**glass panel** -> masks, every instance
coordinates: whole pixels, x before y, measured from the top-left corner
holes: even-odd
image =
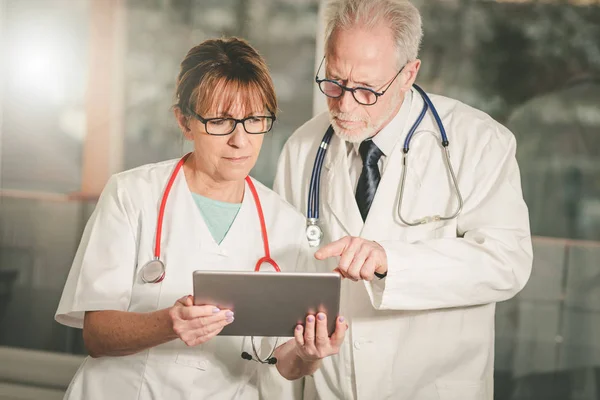
[[[2,49],[3,72],[0,82],[4,101],[0,101],[1,113],[0,188],[62,192],[77,191],[80,185],[82,140],[85,129],[85,85],[88,61],[87,57],[88,35],[87,16],[88,2],[63,0],[32,0],[28,1],[4,0],[2,31],[4,45]]]
[[[517,139],[517,157],[521,172],[524,197],[529,207],[532,233],[538,236],[534,241],[534,268],[528,284],[515,298],[497,305],[495,395],[497,400],[554,399],[576,399],[597,400],[600,396],[600,311],[597,306],[600,289],[598,255],[600,244],[600,6],[597,2],[566,1],[558,2],[530,1],[418,1],[424,20],[425,37],[421,55],[423,63],[418,82],[428,91],[456,98],[487,113],[510,129]]]
[[[89,1],[51,0],[2,0],[0,4],[0,31],[2,64],[0,108],[0,277],[0,345],[52,351],[81,351],[73,331],[55,323],[53,317],[87,215],[81,215],[86,209],[83,204],[67,201],[67,194],[79,190],[81,178],[82,143],[85,132],[85,94],[87,77],[89,36],[88,17]]]
[[[423,12],[425,35],[421,56],[423,63],[418,82],[428,91],[454,97],[483,110],[511,129],[517,139],[524,195],[530,208],[532,231],[538,236],[534,243],[535,263],[530,282],[516,298],[497,305],[496,399],[595,399],[600,395],[599,303],[600,179],[600,81],[600,5],[596,2],[476,1],[472,0],[430,1],[416,1]],[[82,141],[85,130],[85,95],[88,69],[90,0],[0,0],[2,52],[0,143],[0,265],[0,345],[83,354],[81,332],[54,323],[53,316],[84,225],[95,202],[75,201],[60,195],[32,196],[19,191],[40,191],[63,194],[80,190]],[[170,112],[178,66],[188,49],[206,38],[233,34],[248,38],[268,60],[279,98],[281,114],[272,132],[268,133],[253,175],[267,185],[271,185],[279,152],[288,136],[311,116],[314,76],[318,0],[127,0],[124,71],[124,114],[125,135],[123,169],[179,156],[188,149]]]
[[[0,200],[0,345],[85,354],[80,331],[67,328],[54,322],[54,314],[84,226],[94,206],[94,201],[76,200],[68,194],[80,190],[82,166],[82,146],[86,128],[86,100],[91,2],[84,0],[33,0],[27,1],[1,0],[3,59],[7,59],[6,72],[1,81],[4,88],[2,106],[0,162],[0,188],[4,189]],[[310,117],[316,28],[317,1],[234,0],[204,1],[166,1],[128,0],[121,3],[125,6],[125,33],[126,53],[123,61],[125,102],[122,112],[126,132],[122,168],[127,169],[146,163],[177,157],[189,149],[176,125],[171,109],[179,64],[189,49],[207,38],[228,35],[243,35],[265,56],[272,72],[279,98],[281,115],[272,131],[266,135],[262,153],[253,175],[268,185],[272,182],[278,156],[285,141],[295,128]]]
[[[274,176],[277,159],[285,141],[295,129],[311,117],[311,107],[318,1],[235,0],[209,1],[145,2],[147,1],[128,1],[128,49],[126,59],[126,108],[125,113],[126,137],[124,163],[126,168],[179,156],[190,147],[184,141],[170,110],[174,100],[175,81],[180,62],[191,47],[206,39],[226,35],[244,36],[266,58],[275,84],[281,113],[272,131],[266,134],[260,157],[251,175],[271,187]]]

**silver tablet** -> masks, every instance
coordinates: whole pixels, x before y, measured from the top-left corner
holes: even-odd
[[[237,336],[266,336],[289,337],[293,336],[295,327],[298,323],[304,324],[307,315],[322,312],[327,314],[329,336],[333,333],[339,311],[340,289],[340,275],[336,273],[295,273],[273,272],[239,272],[199,271],[193,273],[194,295],[194,304],[199,305],[215,305],[222,309],[231,309],[234,313],[234,321],[223,329],[220,335]]]

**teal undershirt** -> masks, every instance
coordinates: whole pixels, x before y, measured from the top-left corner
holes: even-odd
[[[206,224],[215,241],[219,244],[222,242],[232,225],[241,207],[241,203],[237,204],[218,201],[200,195],[192,192],[192,196],[203,217]]]

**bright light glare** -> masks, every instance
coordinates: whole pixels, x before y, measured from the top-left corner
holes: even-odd
[[[45,30],[41,32],[28,32],[24,35],[19,35],[9,42],[11,50],[8,60],[10,65],[9,76],[9,81],[12,87],[17,90],[17,95],[24,96],[40,97],[44,100],[48,100],[57,103],[61,102],[65,95],[65,81],[68,67],[65,48],[68,43],[61,42],[59,33]]]

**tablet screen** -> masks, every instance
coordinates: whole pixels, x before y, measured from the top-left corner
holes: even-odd
[[[329,336],[333,333],[339,311],[341,276],[336,273],[300,273],[266,272],[195,271],[193,276],[194,282],[194,304],[199,305],[214,305],[222,309],[231,309],[235,315],[235,321],[224,328],[219,335],[240,336],[263,336],[292,337],[297,323],[304,324],[307,315],[322,312],[327,315],[328,329]]]

